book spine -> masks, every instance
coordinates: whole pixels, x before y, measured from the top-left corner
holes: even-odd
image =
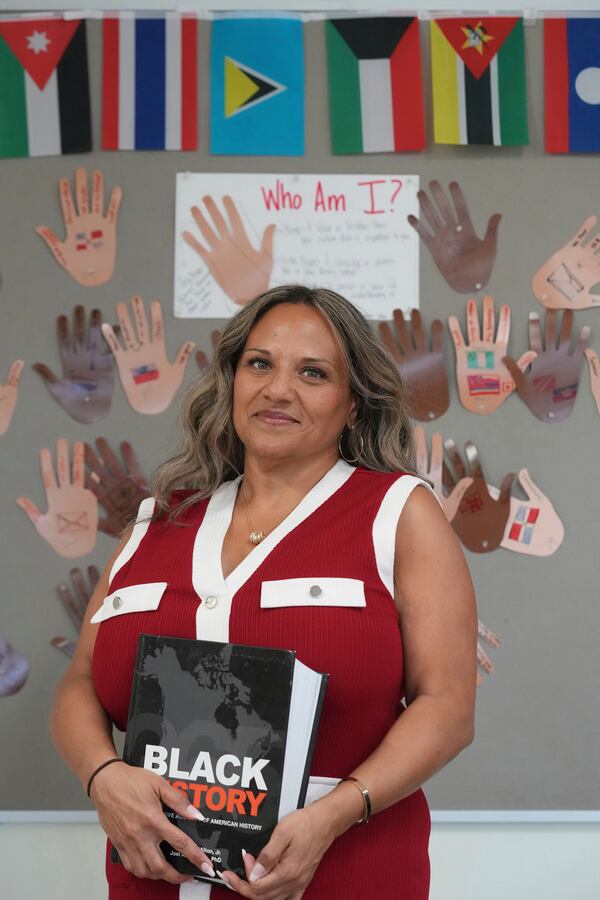
[[[298,799],[298,808],[304,807],[312,763],[317,737],[319,724],[322,712],[328,679],[328,674],[322,674],[321,679],[319,693],[316,705],[311,735],[309,743],[304,772],[300,788]]]

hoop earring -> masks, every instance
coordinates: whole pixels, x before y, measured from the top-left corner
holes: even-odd
[[[349,464],[353,464],[359,461],[360,457],[363,455],[364,447],[364,441],[362,435],[357,431],[357,436],[360,443],[360,448],[356,457],[352,459],[347,459],[343,454],[342,447],[341,445],[344,432],[342,432],[339,439],[338,444],[338,449],[340,458]],[[354,430],[355,424],[347,430],[350,432]]]

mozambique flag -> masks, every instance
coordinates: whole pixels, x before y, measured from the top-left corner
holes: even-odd
[[[431,45],[434,118],[434,138],[436,143],[455,144],[523,145],[528,143],[524,41],[522,19],[513,17],[475,18],[436,19],[431,21]]]
[[[91,151],[91,129],[86,33],[85,21],[54,18],[28,19],[0,20],[0,157],[40,156]]]
[[[600,152],[600,18],[545,19],[544,26],[545,120],[546,124],[546,150],[551,153]]]
[[[337,154],[421,150],[425,145],[423,101],[418,20],[414,17],[380,17],[368,18],[333,19],[326,23],[332,153]]]

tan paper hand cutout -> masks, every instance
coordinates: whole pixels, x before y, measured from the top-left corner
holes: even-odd
[[[426,433],[421,425],[414,428],[417,469],[420,475],[431,482],[443,508],[449,523],[453,520],[464,495],[472,483],[473,479],[469,477],[464,477],[455,484],[451,484],[449,494],[445,495],[443,479],[443,457],[444,451],[441,433],[433,433],[431,443],[431,459],[429,463]]]
[[[195,357],[196,362],[201,374],[205,374],[210,365],[208,357],[204,351],[200,350],[196,352]],[[220,330],[216,329],[211,332],[211,342],[213,353],[213,355],[221,339],[222,333]]]
[[[484,640],[489,646],[497,648],[502,643],[499,637],[495,634],[480,620],[478,620],[478,636]],[[477,641],[477,657],[479,667],[487,674],[492,674],[494,670],[494,666],[491,659],[485,650],[481,642]],[[477,675],[477,688],[484,682],[481,674],[478,670]]]
[[[529,499],[523,500],[512,495],[510,499],[510,512],[501,546],[508,550],[527,555],[546,556],[553,554],[561,545],[564,535],[564,527],[551,502],[533,481],[526,469],[521,469],[518,474],[518,482]],[[496,499],[499,494],[498,489],[488,484],[490,495]]]
[[[450,182],[449,189],[454,206],[451,205],[439,182],[435,180],[430,182],[430,190],[437,207],[423,189],[418,192],[421,212],[428,221],[431,231],[413,215],[408,215],[408,222],[418,233],[428,248],[441,274],[452,288],[459,293],[468,293],[481,290],[488,282],[496,258],[498,228],[501,218],[500,213],[493,214],[489,219],[485,236],[482,241],[476,234],[462,190],[457,182]]]
[[[600,359],[594,350],[590,348],[585,350],[585,355],[587,359],[590,377],[590,385],[599,415],[600,413]]]
[[[86,169],[78,168],[75,173],[75,183],[77,202],[76,211],[68,178],[59,179],[59,192],[66,233],[65,240],[61,241],[53,231],[45,226],[39,226],[34,230],[44,240],[58,264],[64,268],[76,282],[84,286],[96,286],[107,282],[113,275],[116,253],[116,228],[117,216],[122,197],[122,190],[119,186],[112,189],[107,214],[103,216],[104,198],[103,174],[97,170],[92,174],[92,202],[90,210]]]
[[[19,497],[16,502],[27,515],[39,534],[61,557],[72,558],[83,556],[92,550],[96,540],[98,516],[98,503],[92,492],[84,488],[84,445],[80,440],[73,443],[72,477],[69,472],[69,458],[68,441],[64,437],[57,440],[57,462],[58,484],[55,475],[50,450],[45,448],[40,451],[41,471],[47,499],[47,512],[43,513],[27,498]]]
[[[182,344],[173,363],[169,362],[166,353],[162,309],[159,300],[152,301],[150,309],[151,317],[151,328],[150,332],[143,302],[140,296],[134,296],[131,301],[136,325],[134,332],[126,304],[121,302],[115,306],[125,349],[121,344],[111,324],[102,323],[102,331],[115,357],[123,389],[133,409],[144,414],[158,414],[168,408],[183,379],[188,358],[195,346],[195,342],[187,341]]]
[[[510,332],[510,308],[507,304],[501,307],[497,332],[494,339],[495,318],[494,303],[492,296],[484,296],[483,301],[483,333],[481,333],[476,299],[470,299],[467,303],[467,322],[468,344],[465,343],[458,317],[453,315],[449,317],[449,325],[456,352],[456,374],[460,399],[463,406],[471,412],[483,415],[492,413],[498,409],[515,389],[515,382],[503,360],[506,355]],[[519,358],[517,365],[523,372],[537,354],[529,350]]]
[[[183,239],[197,253],[208,268],[214,279],[231,300],[242,306],[268,289],[273,267],[273,238],[276,226],[272,224],[267,226],[262,236],[260,248],[256,251],[249,240],[241,218],[233,200],[230,196],[223,197],[223,205],[227,214],[227,222],[212,197],[206,196],[202,198],[212,222],[195,206],[190,210],[208,248],[189,231],[183,232]]]
[[[586,219],[576,234],[562,247],[551,256],[538,271],[533,278],[533,293],[541,304],[550,309],[563,309],[580,310],[600,305],[600,257],[596,254],[600,246],[600,233],[590,240],[590,234],[597,224],[597,217],[592,215]],[[595,287],[599,288],[597,292],[592,292]]]
[[[9,370],[6,384],[0,384],[0,435],[5,434],[9,428],[18,397],[18,390],[21,373],[25,364],[24,361],[19,359],[12,363]]]

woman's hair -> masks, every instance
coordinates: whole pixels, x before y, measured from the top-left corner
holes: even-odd
[[[346,367],[350,389],[357,402],[355,425],[343,432],[341,443],[342,457],[368,469],[383,472],[402,471],[415,473],[412,432],[405,389],[401,376],[362,313],[341,295],[324,288],[310,288],[300,285],[284,285],[263,293],[243,307],[226,325],[208,370],[195,381],[188,390],[181,409],[182,440],[177,454],[158,467],[152,481],[158,515],[169,513],[172,518],[198,500],[211,495],[218,486],[241,473],[244,467],[244,448],[234,429],[232,415],[234,378],[237,365],[251,330],[270,308],[282,303],[305,304],[320,312],[330,324],[340,346]],[[172,509],[171,493],[181,489],[193,490],[192,494]]]

